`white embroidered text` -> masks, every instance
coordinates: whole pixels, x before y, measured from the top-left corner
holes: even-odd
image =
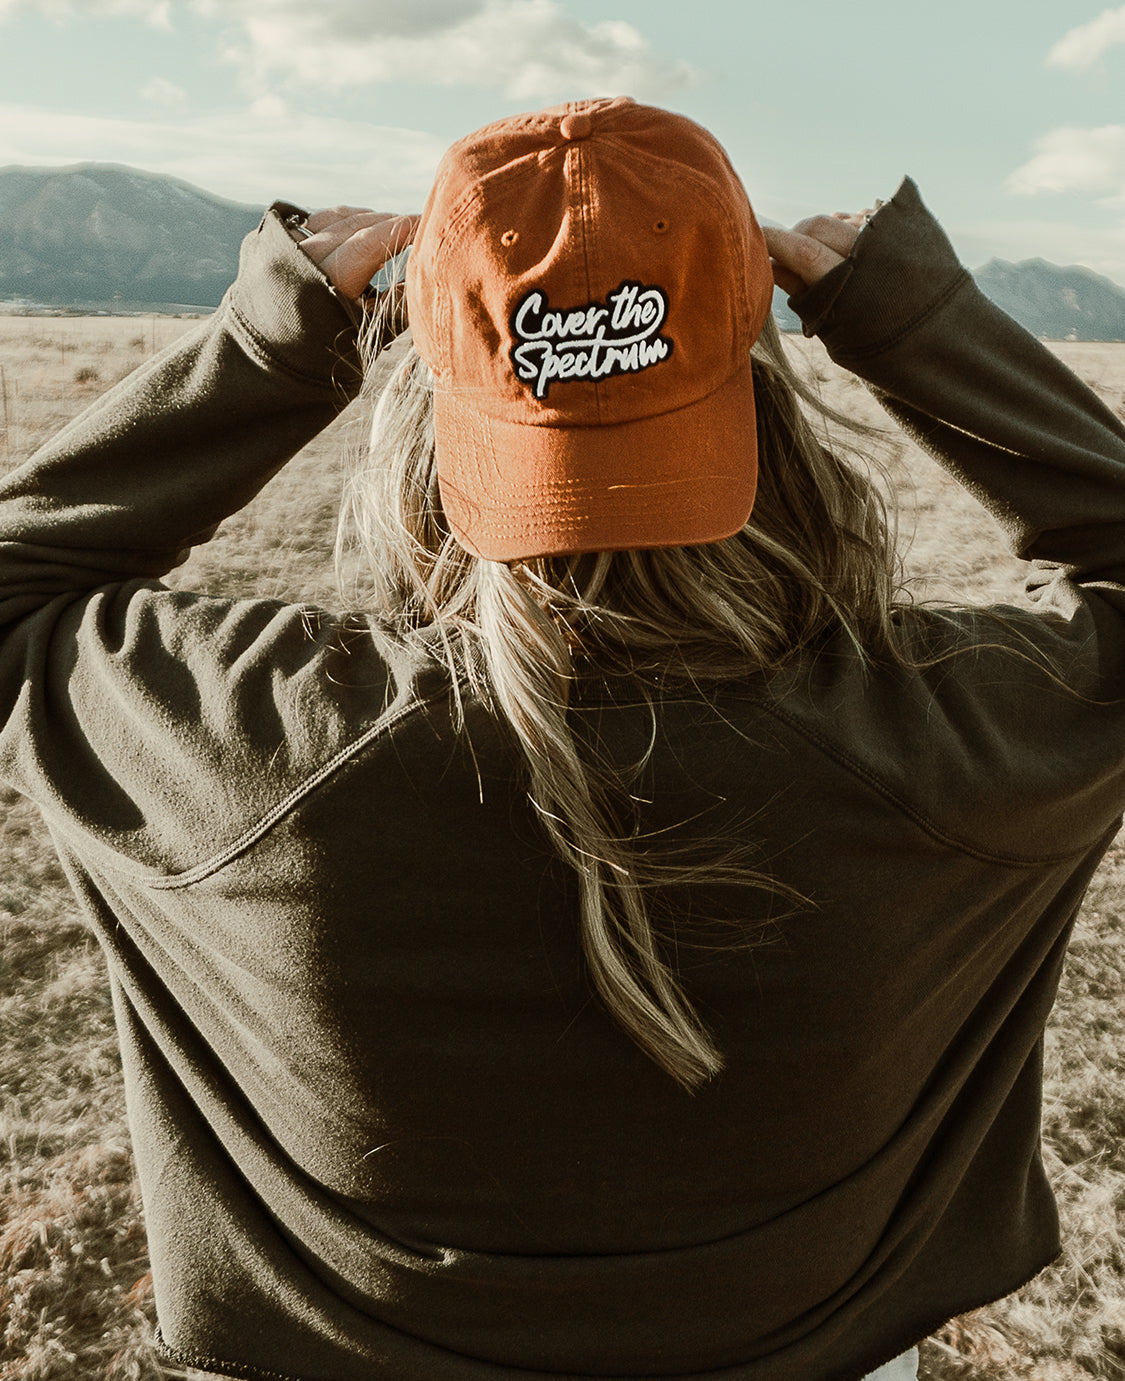
[[[603,302],[564,310],[550,309],[545,294],[538,290],[529,291],[516,307],[510,320],[515,341],[510,355],[520,380],[532,385],[536,398],[546,398],[552,381],[605,379],[613,375],[638,373],[670,357],[674,343],[659,333],[668,313],[668,300],[662,288],[625,282]]]

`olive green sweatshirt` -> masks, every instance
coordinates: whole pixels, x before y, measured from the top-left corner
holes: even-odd
[[[1030,568],[1036,610],[903,612],[920,668],[864,667],[845,638],[830,639],[777,674],[656,698],[655,709],[586,692],[580,712],[624,766],[653,748],[640,789],[643,830],[744,838],[775,877],[812,900],[788,915],[761,889],[701,898],[680,918],[683,939],[713,900],[769,941],[741,953],[684,945],[683,981],[728,1059],[724,1073],[690,1096],[626,1038],[594,998],[579,951],[576,884],[538,831],[512,743],[471,696],[459,731],[443,669],[307,607],[169,591],[160,579],[328,423],[359,383],[351,315],[271,213],[245,244],[240,275],[217,314],[109,392],[0,486],[0,775],[37,802],[108,962],[150,1245],[161,1337],[168,1358],[241,1377],[333,1381],[503,1381],[620,1377],[739,1381],[853,1381],[948,1319],[1016,1288],[1059,1252],[1057,1216],[1040,1158],[1041,1041],[1075,914],[1125,801],[1125,428],[1053,355],[982,298],[908,180],[862,233],[850,260],[793,303],[836,360],[870,382],[895,418],[982,500]]]

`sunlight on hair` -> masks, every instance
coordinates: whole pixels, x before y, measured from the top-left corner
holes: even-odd
[[[685,1088],[696,1088],[722,1068],[722,1058],[666,956],[667,947],[691,943],[659,903],[672,889],[723,884],[757,889],[790,911],[810,903],[772,879],[757,845],[712,838],[677,845],[637,835],[632,794],[648,757],[626,767],[606,760],[584,731],[578,710],[584,687],[650,704],[667,687],[701,690],[779,670],[798,654],[842,635],[865,660],[900,659],[901,574],[883,495],[870,474],[840,456],[849,435],[873,447],[884,433],[825,407],[815,389],[797,376],[771,319],[753,352],[760,460],[758,497],[748,525],[724,541],[694,546],[491,562],[471,555],[456,543],[444,519],[434,455],[432,377],[412,348],[385,384],[373,364],[381,337],[375,325],[368,333],[367,401],[371,408],[370,444],[349,480],[337,544],[337,568],[345,601],[376,621],[376,635],[441,657],[453,679],[456,714],[463,716],[465,695],[477,696],[514,735],[527,767],[529,799],[544,832],[579,880],[583,950],[594,986],[611,1014],[638,1045]],[[729,926],[728,944],[761,944],[760,928],[736,936]]]

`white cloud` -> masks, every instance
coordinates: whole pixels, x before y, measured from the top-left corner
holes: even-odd
[[[696,74],[687,63],[656,58],[637,28],[610,20],[588,26],[567,14],[556,0],[362,0],[229,0],[220,7],[225,20],[239,23],[244,34],[227,55],[241,67],[250,91],[265,91],[277,80],[331,89],[399,80],[442,86],[467,85],[501,89],[510,98],[529,102],[622,93],[653,97],[693,84]],[[219,0],[195,0],[196,5],[218,13]]]
[[[1125,125],[1109,125],[1090,129],[1059,128],[1037,140],[1033,157],[1010,175],[1004,187],[1008,192],[1023,196],[1056,193],[1086,194],[1099,206],[1125,214]],[[1057,221],[1024,220],[994,224],[980,229],[992,244],[1007,244],[1007,252],[992,247],[991,254],[1006,258],[1042,257],[1061,264],[1081,263],[1125,286],[1125,224],[1105,228]]]
[[[1107,194],[1113,199],[1125,196],[1125,125],[1110,125],[1091,129],[1059,128],[1037,140],[1035,155],[1007,178],[1006,190],[1023,195],[1069,191]]]
[[[186,103],[187,94],[184,88],[158,76],[153,78],[141,88],[139,94],[146,100],[158,105],[170,108],[182,106]]]
[[[77,14],[137,16],[154,25],[170,28],[175,7],[185,6],[221,22],[230,34],[224,55],[239,67],[247,90],[255,96],[270,92],[277,83],[314,86],[327,90],[399,80],[441,86],[466,85],[500,90],[511,99],[535,103],[594,95],[632,94],[654,100],[695,83],[697,72],[686,62],[657,57],[636,27],[613,19],[588,25],[568,14],[558,0],[0,0],[0,21],[30,13],[58,20]]]
[[[374,205],[380,210],[420,209],[445,143],[426,133],[290,112],[282,123],[269,103],[254,110],[221,112],[200,117],[128,120],[64,114],[43,108],[0,104],[0,165],[60,166],[81,162],[116,162],[176,176],[218,195],[242,202],[263,205],[279,197],[309,207],[337,204]]]
[[[1104,53],[1112,47],[1125,45],[1125,6],[1108,9],[1096,18],[1067,32],[1051,49],[1047,58],[1047,65],[1077,72],[1093,67]]]
[[[192,7],[201,14],[227,19],[236,16],[273,15],[280,18],[312,17],[319,27],[341,39],[355,38],[420,36],[464,22],[485,9],[488,0],[321,0],[316,16],[305,16],[301,13],[308,7],[300,0],[191,0]]]
[[[1064,266],[1082,265],[1125,286],[1125,234],[1120,226],[1097,228],[1075,222],[1029,219],[985,221],[950,227],[959,253],[965,262],[975,269],[993,257],[1012,261],[1039,258]]]
[[[24,15],[36,15],[58,21],[76,14],[89,14],[97,16],[137,16],[157,27],[169,29],[171,22],[171,0],[0,0],[0,22]]]

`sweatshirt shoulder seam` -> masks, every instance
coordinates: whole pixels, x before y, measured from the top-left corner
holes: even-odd
[[[925,813],[900,795],[890,784],[852,755],[812,728],[798,721],[765,696],[760,696],[759,702],[767,713],[784,724],[875,792],[937,842],[980,861],[1008,867],[1024,869],[1046,864],[1056,864],[1080,856],[1089,846],[1088,842],[1060,852],[1031,855],[1015,855],[991,850],[958,837],[938,824]]]
[[[449,696],[445,689],[409,702],[398,709],[384,714],[356,738],[340,749],[318,768],[303,778],[282,798],[216,852],[192,867],[174,872],[166,872],[129,865],[129,860],[111,850],[111,866],[117,874],[153,891],[172,891],[186,889],[218,872],[252,847],[299,805],[301,801],[318,789],[351,759],[413,715],[425,711]]]

